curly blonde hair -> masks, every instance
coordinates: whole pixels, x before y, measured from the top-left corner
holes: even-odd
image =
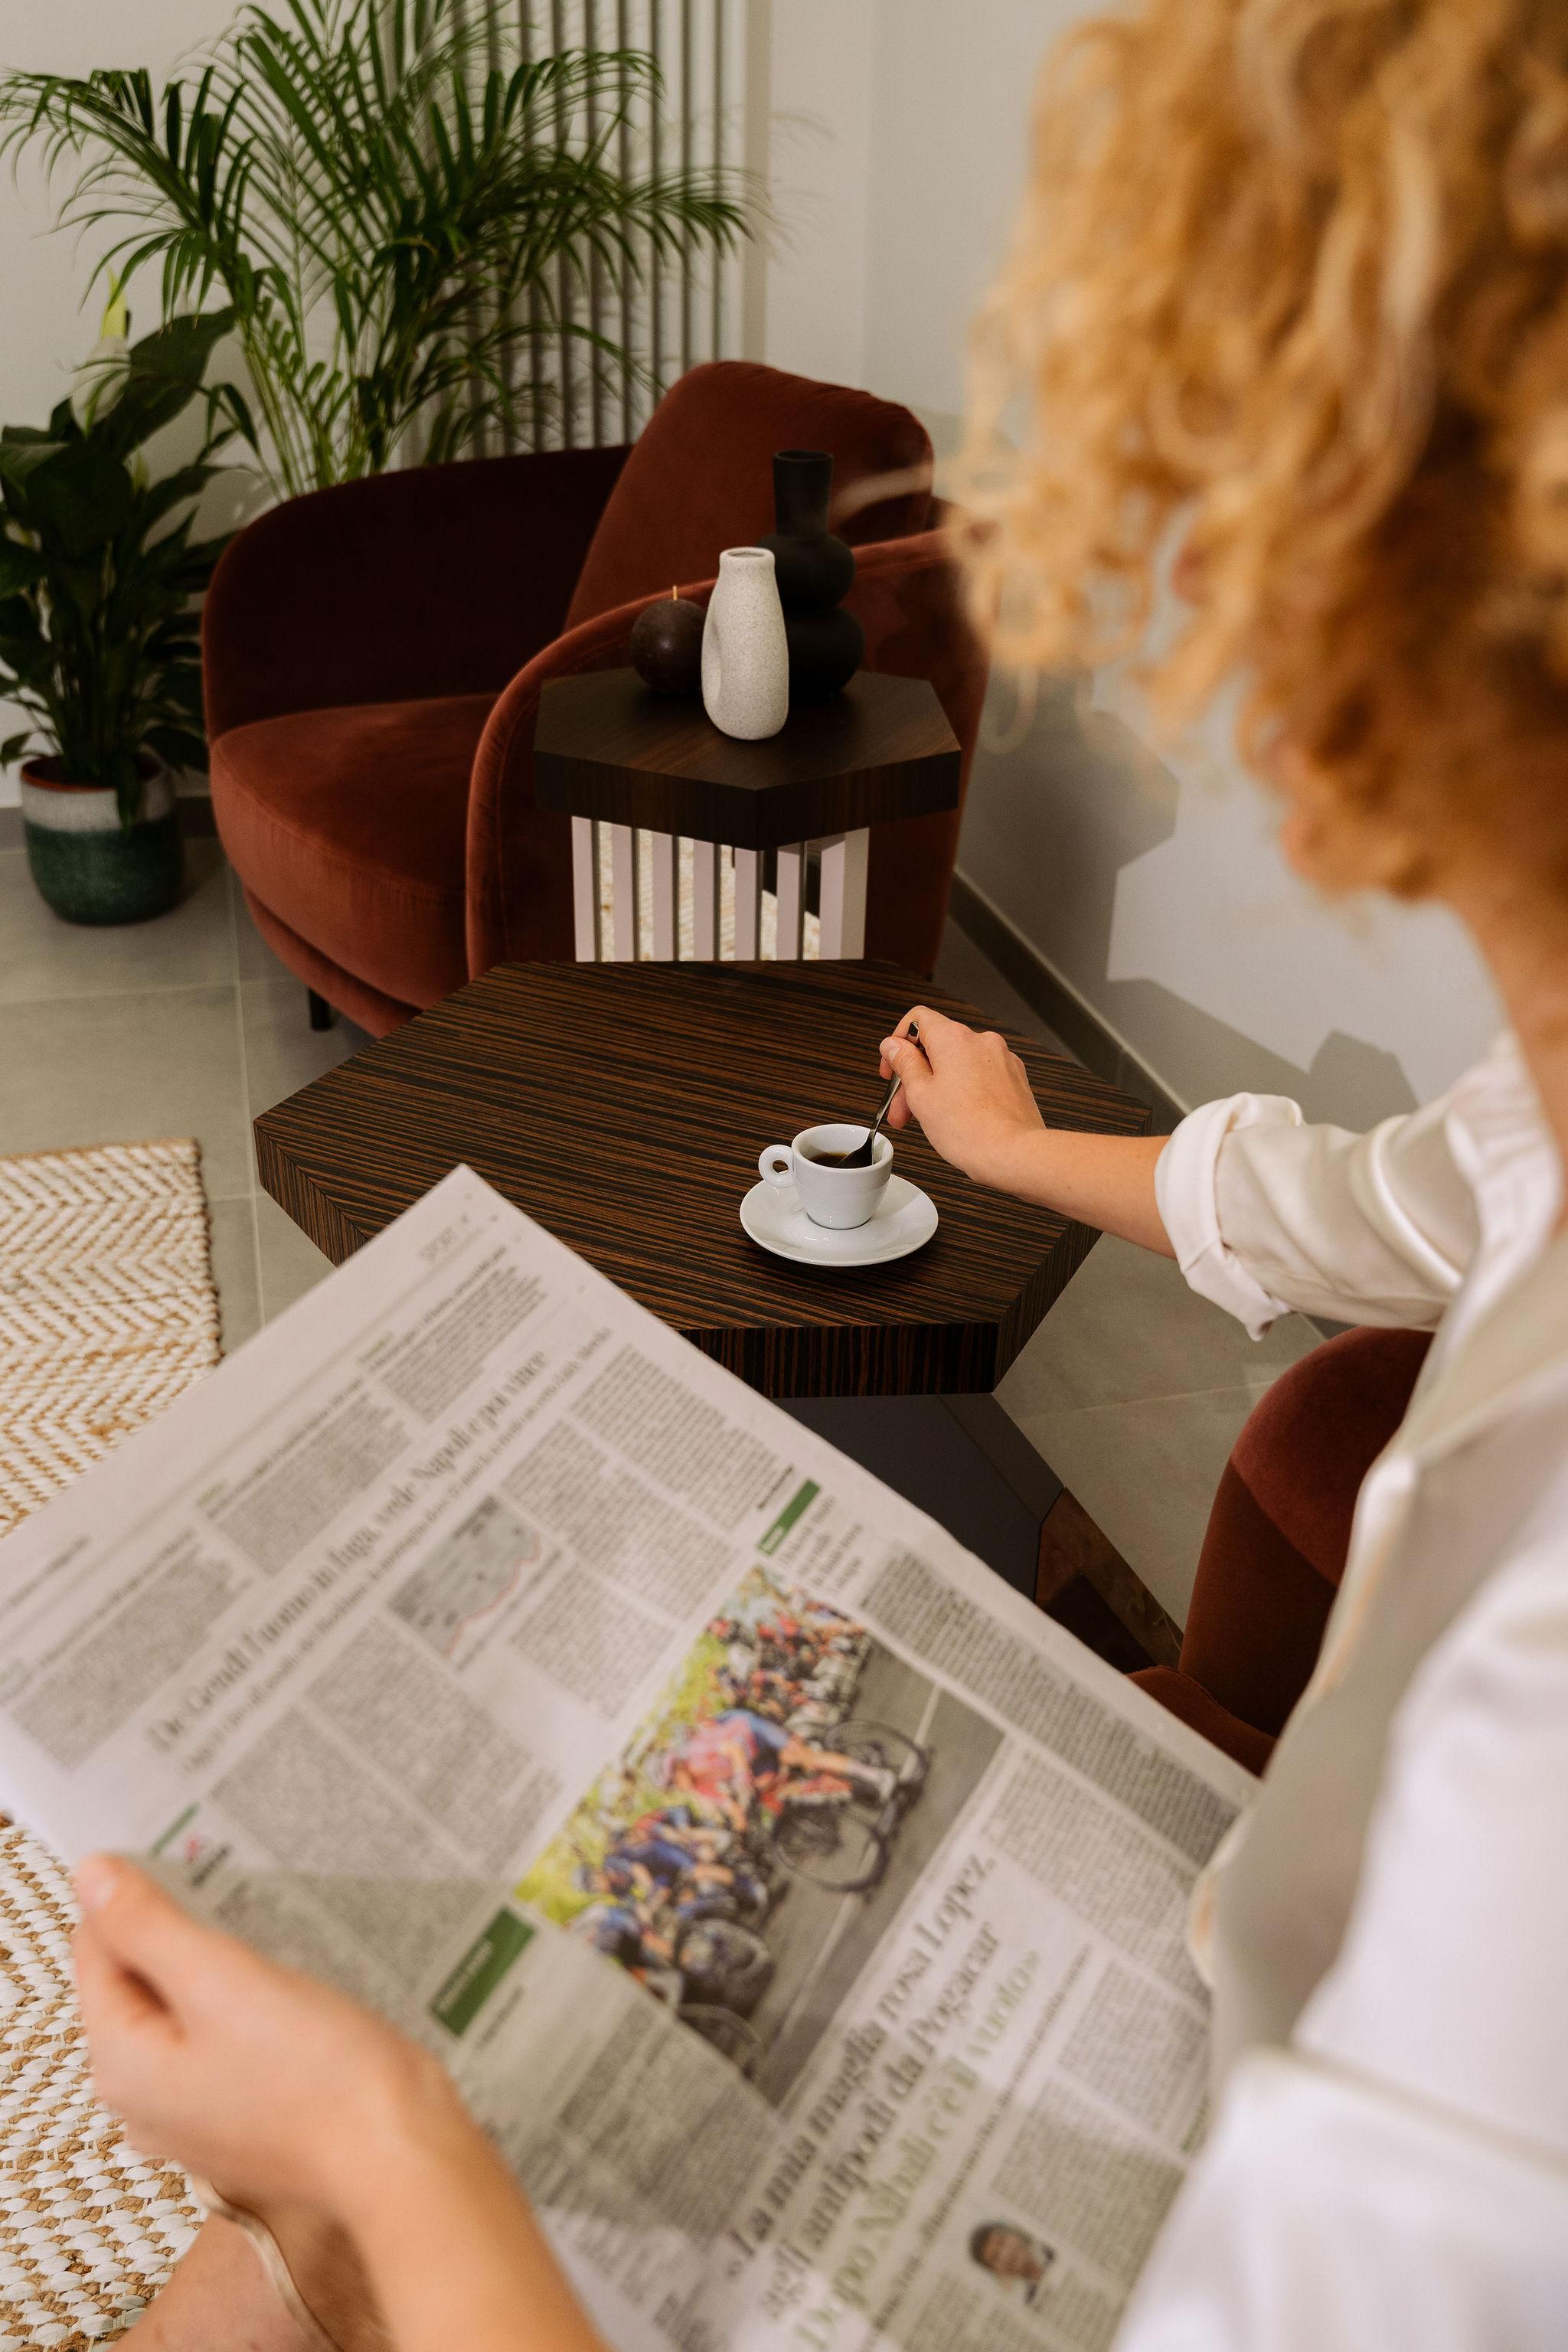
[[[1568,0],[1148,0],[1138,10],[1080,26],[1047,63],[1037,100],[1030,184],[1008,262],[977,324],[964,488],[973,595],[999,657],[1029,667],[1097,663],[1147,644],[1162,565],[1177,542],[1193,603],[1147,670],[1165,710],[1188,716],[1233,677],[1245,680],[1243,749],[1261,764],[1281,734],[1324,781],[1329,814],[1315,862],[1326,878],[1430,889],[1459,834],[1522,841],[1568,893]]]

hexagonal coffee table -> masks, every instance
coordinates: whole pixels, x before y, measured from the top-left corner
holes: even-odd
[[[755,964],[575,964],[499,966],[261,1116],[255,1128],[261,1182],[330,1258],[340,1262],[462,1160],[694,1344],[763,1392],[782,1400],[916,1400],[912,1418],[860,1413],[865,1440],[824,1401],[797,1411],[886,1475],[888,1445],[914,1462],[901,1486],[930,1508],[942,1505],[955,1472],[938,1468],[939,1437],[956,1434],[1002,1469],[1037,1521],[1059,1488],[989,1395],[1096,1238],[1059,1215],[979,1190],[942,1162],[915,1129],[898,1137],[898,1168],[937,1202],[940,1230],[921,1253],[879,1267],[825,1270],[774,1258],[745,1236],[737,1215],[762,1149],[821,1118],[868,1117],[878,1098],[877,1043],[916,1001],[985,1027],[984,1014],[886,964],[806,961]],[[1058,1126],[1117,1134],[1142,1133],[1148,1109],[1078,1065],[1014,1036],[1047,1118]]]

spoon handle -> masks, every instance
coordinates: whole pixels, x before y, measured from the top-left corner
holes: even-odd
[[[895,1075],[879,1108],[867,1138],[867,1145],[872,1144],[881,1127],[901,1086],[902,1080]],[[911,1023],[904,1034],[924,1052],[920,1040],[918,1027]]]
[[[875,1138],[889,1112],[900,1088],[901,1080],[895,1075],[877,1111],[869,1131],[868,1140]]]

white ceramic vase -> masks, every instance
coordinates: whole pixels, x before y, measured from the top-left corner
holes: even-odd
[[[723,551],[704,627],[701,665],[702,698],[709,718],[721,731],[741,740],[758,740],[777,734],[788,715],[789,656],[783,613],[776,583],[773,553],[763,547],[742,547]]]

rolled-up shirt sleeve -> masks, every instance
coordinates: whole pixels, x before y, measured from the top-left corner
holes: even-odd
[[[1285,1097],[1241,1094],[1199,1108],[1176,1128],[1155,1167],[1157,1203],[1179,1265],[1191,1287],[1239,1318],[1256,1339],[1279,1316],[1293,1309],[1354,1324],[1434,1328],[1468,1266],[1478,1235],[1474,1196],[1451,1148],[1447,1097],[1415,1112],[1388,1119],[1363,1135],[1304,1121],[1299,1107]]]

